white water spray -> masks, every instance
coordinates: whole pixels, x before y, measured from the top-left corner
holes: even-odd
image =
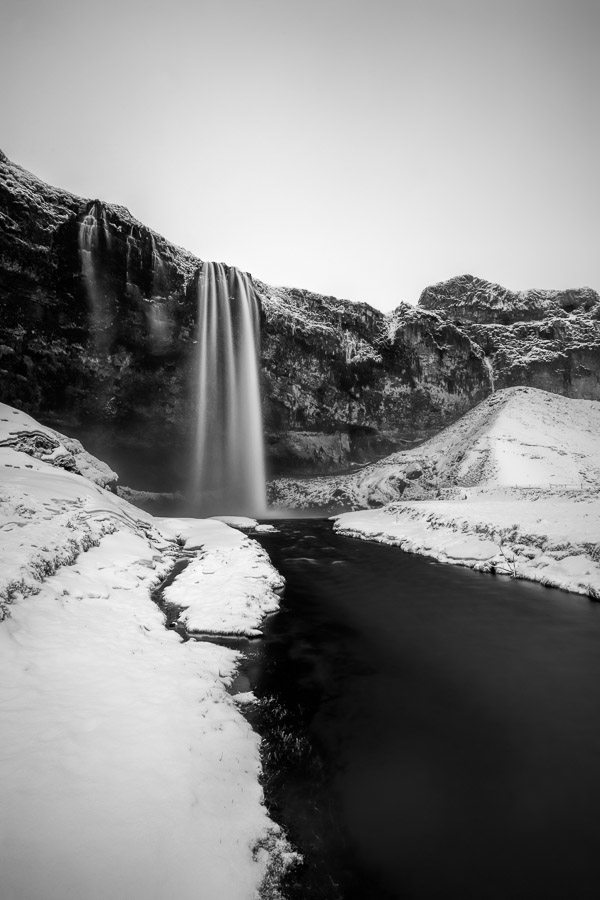
[[[483,361],[488,374],[490,384],[491,392],[494,393],[495,391],[495,380],[493,366],[490,359],[486,354]]]
[[[107,332],[112,324],[110,309],[103,287],[102,268],[97,259],[100,247],[99,234],[101,230],[106,248],[110,250],[111,237],[103,209],[98,210],[94,203],[88,213],[80,223],[78,236],[80,257],[86,292],[88,297],[91,329],[97,346],[101,346],[106,342]]]
[[[198,277],[198,369],[196,446],[193,485],[194,496],[202,514],[244,514],[260,516],[266,509],[264,447],[259,379],[258,347],[259,343],[259,316],[258,305],[249,276],[234,268],[227,269],[223,264],[205,262]]]

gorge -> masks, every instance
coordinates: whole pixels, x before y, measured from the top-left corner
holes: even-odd
[[[3,399],[78,438],[120,472],[121,482],[139,490],[168,491],[188,489],[187,474],[196,446],[198,283],[201,261],[142,225],[123,207],[82,199],[47,185],[0,155],[0,384]],[[402,303],[388,316],[364,303],[353,303],[295,288],[272,287],[252,278],[260,327],[260,369],[267,476],[332,473],[412,445],[449,424],[495,390],[522,384],[577,398],[600,398],[600,301],[594,290],[512,292],[466,275],[425,290],[417,307]],[[97,287],[90,293],[91,275]]]
[[[136,221],[126,209],[51,188],[0,155],[0,622],[0,758],[0,863],[8,890],[35,900],[171,897],[237,900],[340,900],[451,896],[552,898],[596,896],[594,818],[597,805],[598,606],[585,601],[600,598],[600,299],[594,290],[512,292],[468,275],[426,288],[416,307],[401,302],[391,314],[301,289],[270,286],[230,265],[199,260]],[[265,479],[270,476],[269,497],[285,508],[336,510],[335,521],[289,519],[266,505]],[[181,506],[167,516],[161,506],[166,492]]]

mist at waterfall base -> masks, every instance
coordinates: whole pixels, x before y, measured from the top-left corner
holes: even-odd
[[[193,434],[192,455],[187,461],[186,497],[182,504],[189,515],[231,514],[261,516],[267,514],[265,461],[259,371],[260,320],[258,303],[250,275],[220,263],[204,262],[194,273],[186,291],[191,299],[196,298],[197,327],[195,360],[189,386],[194,418],[190,430]],[[79,258],[87,300],[89,330],[94,351],[101,356],[109,355],[118,332],[119,308],[133,304],[142,315],[148,350],[159,355],[168,350],[173,338],[173,326],[168,313],[169,287],[161,254],[153,234],[132,222],[126,235],[112,220],[110,211],[97,201],[89,205],[78,226]],[[119,469],[114,449],[102,447],[102,438],[85,435],[96,451]]]
[[[196,512],[201,515],[228,514],[262,516],[266,511],[264,444],[259,377],[259,310],[250,277],[246,273],[217,263],[205,262],[197,276],[198,324],[197,420],[195,453],[192,467],[191,494]]]

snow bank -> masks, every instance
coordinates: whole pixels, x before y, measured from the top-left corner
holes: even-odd
[[[255,530],[258,524],[257,520],[253,518],[241,516],[213,516],[213,518],[241,531],[247,532]]]
[[[502,499],[481,495],[464,502],[432,501],[393,504],[378,510],[352,512],[335,517],[335,530],[339,533],[398,546],[408,552],[420,553],[443,562],[468,566],[477,570],[506,574],[600,599],[600,506],[597,496],[555,497],[527,500],[519,495]]]
[[[260,635],[259,625],[264,616],[278,608],[277,592],[283,588],[284,581],[271,564],[268,555],[258,544],[218,519],[195,520],[170,518],[155,520],[164,535],[176,536],[182,542],[185,549],[198,551],[196,556],[164,592],[164,601],[182,609],[177,621],[189,632],[254,636]]]
[[[383,505],[401,499],[424,499],[433,497],[444,491],[476,487],[500,488],[587,489],[600,486],[600,402],[570,399],[533,388],[517,387],[496,392],[450,426],[417,448],[397,453],[348,475],[303,479],[282,479],[270,485],[270,494],[276,503],[290,508],[343,506],[353,509]]]
[[[115,487],[119,476],[104,463],[85,451],[80,442],[42,425],[28,415],[0,402],[0,448],[9,447],[57,467],[76,473],[103,487]]]
[[[574,400],[532,388],[519,387],[498,391],[433,438],[414,449],[394,454],[349,475],[302,480],[289,479],[276,482],[271,493],[289,507],[309,506],[359,508],[364,510],[335,516],[335,529],[340,533],[399,546],[406,551],[424,554],[444,562],[469,566],[478,570],[505,573],[600,599],[600,402]]]
[[[147,900],[254,897],[274,856],[286,849],[262,805],[258,740],[226,691],[241,655],[208,642],[184,641],[164,627],[164,616],[150,598],[150,591],[171,568],[184,540],[204,574],[210,565],[224,587],[223,569],[253,583],[243,609],[218,613],[229,606],[229,595],[206,588],[212,616],[236,633],[256,629],[262,610],[274,608],[277,577],[259,546],[221,522],[160,521],[79,475],[30,454],[30,445],[19,449],[9,422],[10,443],[0,446],[0,594],[6,618],[0,624],[0,861],[2,896],[14,900],[104,900],[108,897]],[[200,583],[195,583],[192,609],[202,606]],[[21,413],[13,418],[30,436],[38,426],[25,429]]]

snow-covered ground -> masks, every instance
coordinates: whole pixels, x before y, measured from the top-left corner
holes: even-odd
[[[335,529],[340,533],[396,545],[407,551],[421,553],[442,561],[533,580],[600,599],[600,402],[573,400],[534,389],[514,388],[498,392],[421,447],[395,455],[348,477],[345,489],[358,506],[389,500],[402,484],[405,499],[388,502],[379,509],[356,511],[335,517]]]
[[[227,691],[240,659],[239,652],[203,641],[185,641],[164,626],[164,617],[149,595],[186,546],[191,562],[169,589],[175,602],[185,601],[192,628],[254,634],[264,613],[275,608],[280,579],[257,544],[220,521],[156,520],[78,473],[83,466],[63,463],[68,452],[79,463],[82,456],[30,418],[3,405],[0,414],[0,748],[0,895],[7,900],[138,900],[255,898],[270,866],[287,848],[263,807],[260,781],[259,741]],[[85,455],[87,471],[103,473],[102,464]]]
[[[334,529],[346,535],[396,545],[408,552],[420,553],[443,562],[468,566],[480,571],[493,572],[531,580],[600,599],[600,499],[598,494],[581,494],[545,496],[540,492],[528,499],[518,492],[496,496],[474,491],[465,501],[423,501],[390,504],[381,509],[352,512],[336,517]]]
[[[378,506],[400,499],[427,499],[449,490],[453,496],[460,496],[461,489],[476,486],[493,489],[520,487],[550,489],[597,489],[600,485],[600,402],[570,399],[533,388],[517,387],[496,392],[439,434],[416,448],[396,453],[347,475],[302,479],[281,479],[273,483],[271,492],[277,504],[288,508],[344,506],[357,509]]]
[[[497,392],[440,434],[414,450],[396,454],[351,476],[336,479],[335,489],[357,507],[384,503],[380,509],[357,511],[336,516],[335,530],[349,535],[389,543],[448,562],[529,579],[600,599],[600,402],[573,400],[531,388],[515,388]],[[313,504],[318,490],[321,497],[333,495],[324,478],[315,488],[303,486]]]
[[[268,555],[258,544],[234,528],[217,519],[163,519],[155,520],[162,534],[179,540],[187,550],[201,549],[201,553],[194,559],[164,592],[164,601],[182,609],[177,620],[188,632],[255,636],[260,634],[259,625],[264,616],[278,609],[278,591],[284,587],[284,581],[271,564]],[[256,520],[240,518],[240,522],[231,523],[248,528],[257,525]]]

